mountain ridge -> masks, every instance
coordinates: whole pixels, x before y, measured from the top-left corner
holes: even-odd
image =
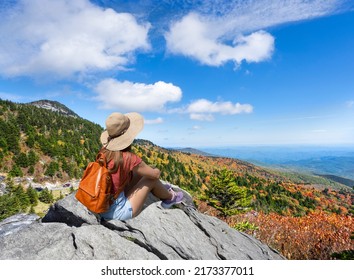
[[[0,100],[0,172],[8,173],[12,177],[27,175],[32,175],[39,181],[47,177],[54,179],[67,179],[71,177],[79,178],[82,171],[86,164],[94,158],[96,153],[100,149],[99,136],[104,128],[89,121],[79,117],[69,109],[63,105],[56,102],[45,102],[46,105],[50,104],[62,109],[53,111],[46,106],[42,107],[26,103],[15,103],[8,101]]]
[[[203,156],[214,157],[215,155],[202,151],[202,150],[191,147],[181,148],[182,147],[178,148],[168,148],[173,151],[177,151],[182,152],[188,154],[202,155]]]
[[[79,118],[80,116],[66,106],[59,102],[55,101],[47,100],[48,99],[44,99],[42,100],[34,101],[27,104],[35,106],[39,108],[41,108],[53,111],[53,112],[57,112],[63,115],[70,116],[70,117]]]

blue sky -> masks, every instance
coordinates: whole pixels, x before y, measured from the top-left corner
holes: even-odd
[[[269,0],[258,1],[238,0],[224,1],[164,0],[160,1],[146,0],[131,1],[115,0],[2,0],[0,4],[0,98],[22,103],[43,99],[59,101],[84,118],[104,126],[105,119],[112,112],[139,112],[144,116],[146,125],[139,137],[165,147],[187,146],[198,147],[250,145],[308,144],[315,145],[354,145],[354,2],[345,0],[295,0],[291,1]]]

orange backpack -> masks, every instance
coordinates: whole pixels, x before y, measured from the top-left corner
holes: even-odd
[[[98,153],[97,157],[95,162],[90,162],[85,170],[81,180],[77,191],[75,197],[84,205],[91,211],[95,213],[103,213],[108,211],[110,206],[113,202],[115,197],[111,194],[111,190],[113,186],[111,175],[107,167],[107,164],[105,156],[103,153]]]

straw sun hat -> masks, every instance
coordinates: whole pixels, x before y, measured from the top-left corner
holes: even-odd
[[[113,151],[123,150],[132,144],[134,139],[143,128],[144,124],[144,118],[139,114],[134,112],[125,114],[115,112],[110,115],[106,120],[106,130],[101,134],[100,141],[104,145],[106,149]]]

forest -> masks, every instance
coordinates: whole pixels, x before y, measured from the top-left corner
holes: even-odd
[[[240,160],[223,157],[212,157],[167,149],[155,145],[149,141],[137,139],[132,146],[133,151],[147,163],[162,170],[161,178],[186,190],[193,196],[195,204],[202,213],[215,216],[223,220],[236,229],[252,235],[279,251],[289,259],[314,259],[353,258],[354,210],[353,206],[354,196],[353,190],[347,187],[339,188],[332,188],[330,183],[319,188],[318,184],[300,183],[278,173]],[[39,182],[60,180],[64,182],[73,178],[80,178],[88,162],[92,161],[100,147],[99,138],[103,128],[98,125],[83,119],[36,107],[31,104],[19,104],[0,100],[0,184],[0,221],[14,214],[24,212],[42,214],[38,212],[38,204],[50,206],[54,201],[63,197],[62,193],[54,195],[52,191],[45,189],[38,191],[31,187],[25,188],[20,184],[15,185],[14,180],[19,177],[32,177],[34,181]]]
[[[39,180],[45,176],[52,177],[79,177],[87,162],[92,159],[99,148],[98,136],[103,129],[98,125],[83,119],[67,116],[57,112],[39,108],[30,104],[17,104],[12,102],[0,100],[0,171],[7,173],[12,177],[28,175],[32,175]]]

